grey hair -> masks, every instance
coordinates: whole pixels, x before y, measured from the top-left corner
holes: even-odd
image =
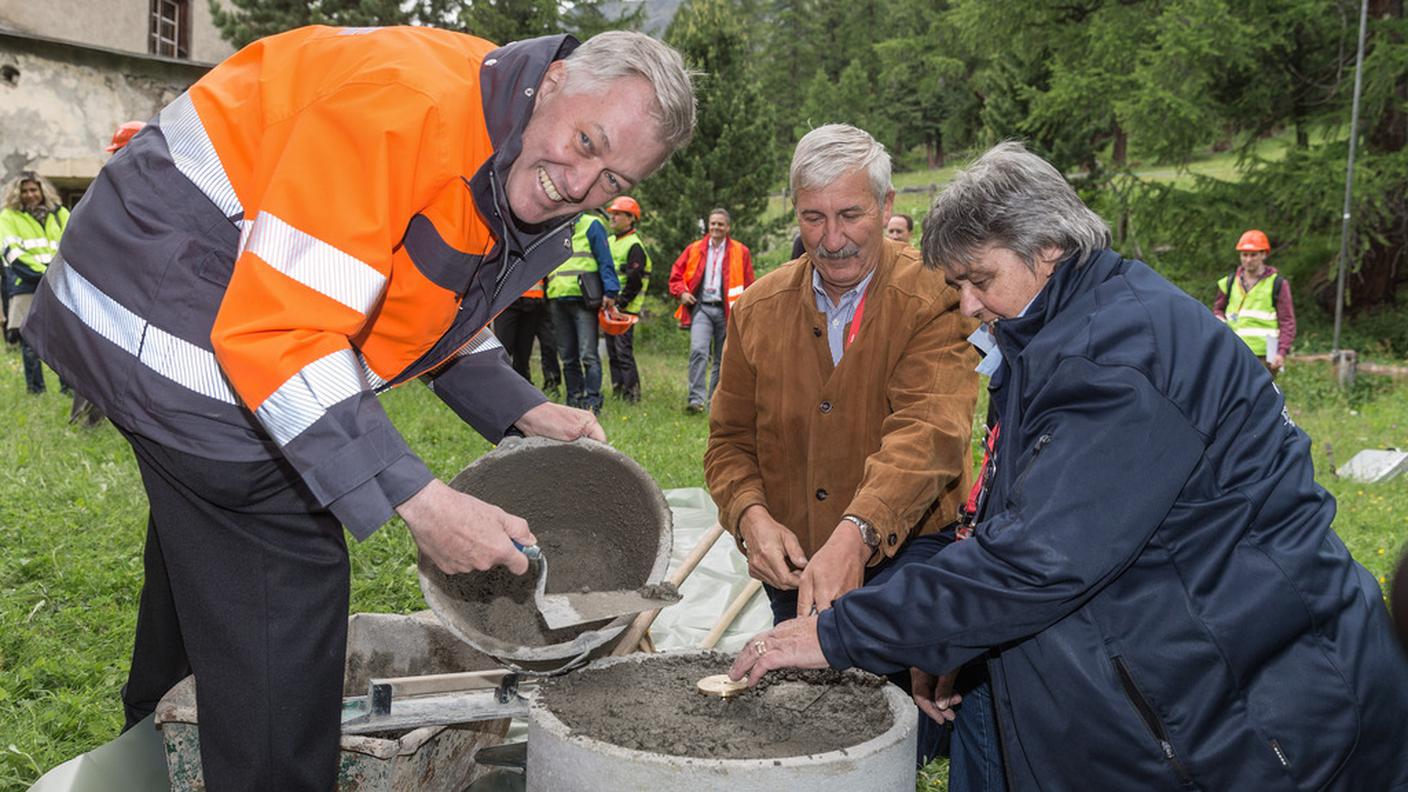
[[[628,31],[608,31],[593,36],[567,56],[564,62],[566,73],[563,91],[568,94],[603,93],[617,80],[628,77],[642,78],[650,85],[654,93],[656,108],[653,114],[660,127],[661,137],[671,150],[682,148],[691,140],[694,131],[696,104],[692,79],[694,73],[687,69],[679,53],[667,45],[643,33]]]
[[[724,216],[726,221],[731,225],[731,216],[728,210],[721,207],[716,207],[710,211],[706,217],[711,217],[716,214]]]
[[[878,205],[883,205],[891,188],[891,160],[884,146],[863,130],[846,124],[828,124],[813,129],[801,138],[795,149],[789,172],[790,189],[794,197],[799,189],[819,189],[830,185],[847,172],[859,169],[866,170]]]
[[[1087,207],[1055,167],[1017,142],[1008,140],[993,147],[954,177],[936,198],[923,223],[922,255],[925,265],[970,268],[979,254],[990,245],[1011,250],[1034,271],[1041,251],[1057,247],[1064,259],[1075,256],[1077,267],[1087,262],[1095,253],[1111,245],[1110,229],[1103,219]]]
[[[40,186],[43,206],[47,211],[54,212],[62,205],[62,200],[55,186],[46,178],[33,171],[23,171],[6,184],[3,193],[2,205],[4,209],[22,210],[23,206],[20,196],[21,188],[24,182],[35,182]]]

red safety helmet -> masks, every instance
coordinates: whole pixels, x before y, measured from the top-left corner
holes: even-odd
[[[614,199],[607,207],[607,212],[619,212],[631,214],[639,221],[641,217],[641,208],[636,200],[628,196],[621,196]]]
[[[145,125],[142,121],[130,121],[124,123],[117,128],[113,134],[111,142],[104,150],[109,153],[115,152],[127,144]]]
[[[626,332],[640,320],[638,315],[621,312],[613,308],[609,310],[604,306],[598,313],[599,326],[606,335],[620,335]]]
[[[1236,246],[1237,252],[1269,252],[1270,248],[1269,241],[1265,233],[1259,230],[1251,229],[1242,234]]]

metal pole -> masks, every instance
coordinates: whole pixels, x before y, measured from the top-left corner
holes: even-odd
[[[1351,207],[1354,167],[1359,127],[1359,115],[1362,86],[1362,67],[1366,37],[1368,0],[1361,0],[1361,5],[1353,97],[1351,126],[1349,140],[1342,222],[1342,238],[1338,265],[1334,328],[1332,346],[1332,358],[1339,353],[1343,312],[1345,271],[1349,252],[1349,239],[1351,219]]]

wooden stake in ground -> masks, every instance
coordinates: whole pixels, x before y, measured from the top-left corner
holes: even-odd
[[[705,556],[724,532],[723,526],[717,522],[705,534],[676,570],[667,575],[666,581],[678,588]],[[657,609],[640,613],[627,628],[612,652],[612,656],[623,656],[638,651],[642,639],[661,610]]]
[[[750,579],[748,583],[727,607],[717,622],[701,644],[700,649],[713,649],[722,636],[761,589],[762,583],[757,579]]]

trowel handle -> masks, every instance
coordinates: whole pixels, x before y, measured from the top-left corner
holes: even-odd
[[[524,545],[515,540],[511,540],[516,548],[524,554],[524,555],[533,560],[537,560],[541,559],[542,553],[539,545]]]

